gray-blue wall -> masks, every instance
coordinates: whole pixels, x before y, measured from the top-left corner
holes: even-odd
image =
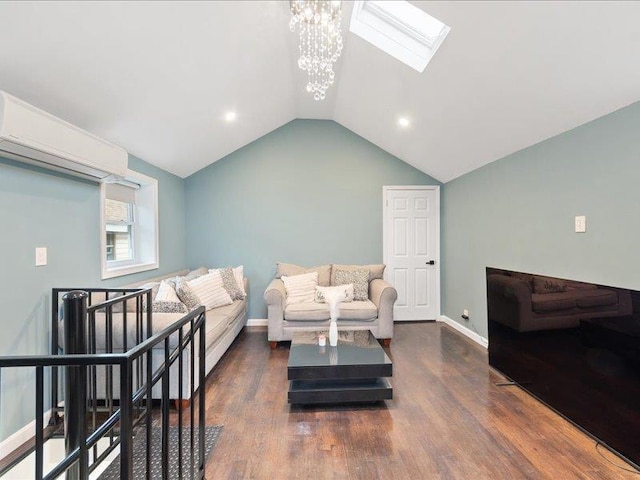
[[[444,187],[442,219],[443,239],[443,314],[487,336],[485,267],[490,266],[624,287],[640,289],[640,188],[640,103],[636,103],[597,120],[518,152],[448,183]],[[575,215],[586,215],[587,233],[574,233],[574,219]],[[464,308],[470,310],[472,324],[459,318]]]
[[[185,268],[184,180],[152,166],[136,158],[130,158],[129,168],[159,179],[160,269],[101,282],[99,203],[99,187],[95,184],[29,167],[10,161],[0,159],[0,304],[2,308],[0,315],[0,355],[44,354],[49,352],[51,287],[120,285]],[[25,374],[15,375],[3,371],[0,418],[0,441],[33,419],[34,398],[32,381],[25,381]],[[46,246],[48,250],[48,266],[34,267],[34,251],[36,246]]]
[[[438,182],[334,122],[319,120],[295,120],[187,178],[185,183],[187,222],[187,262],[192,269],[200,265],[219,266],[243,264],[250,283],[250,318],[266,318],[266,309],[262,295],[275,273],[276,262],[294,263],[308,266],[329,263],[382,263],[382,185],[434,185]]]

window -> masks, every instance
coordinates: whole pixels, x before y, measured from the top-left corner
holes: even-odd
[[[105,279],[158,268],[158,231],[157,208],[157,180],[129,170],[124,181],[117,183],[101,183],[101,224],[102,228],[101,241],[102,278]]]
[[[406,1],[402,0],[387,1],[373,0],[368,1],[358,0],[354,4],[349,30],[419,72],[423,71],[442,43],[451,29],[447,25]]]

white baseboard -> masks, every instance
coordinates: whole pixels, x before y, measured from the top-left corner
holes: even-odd
[[[15,450],[24,443],[34,438],[35,436],[36,421],[34,420],[10,436],[0,443],[0,460]],[[46,427],[51,416],[51,412],[50,410],[44,413],[43,424]]]
[[[259,326],[268,326],[268,319],[248,319],[246,326],[252,327]]]
[[[454,329],[458,331],[480,345],[485,348],[488,348],[488,340],[475,332],[459,323],[444,315],[440,315],[437,320],[445,323]]]

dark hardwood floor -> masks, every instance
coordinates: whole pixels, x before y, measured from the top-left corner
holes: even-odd
[[[488,366],[486,351],[441,323],[397,324],[393,341],[388,351],[393,361],[394,400],[383,403],[360,406],[316,407],[291,407],[287,402],[287,374],[288,344],[282,344],[275,350],[270,350],[265,329],[249,328],[242,332],[209,377],[206,384],[207,424],[224,424],[223,433],[207,464],[207,479],[529,479],[637,479],[638,475],[617,468],[611,462],[633,470],[629,465],[603,448],[595,449],[595,441],[516,386],[496,387],[504,378]]]

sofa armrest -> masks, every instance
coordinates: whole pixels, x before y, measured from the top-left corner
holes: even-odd
[[[393,337],[393,308],[394,304],[397,299],[397,291],[390,283],[380,279],[375,279],[370,282],[369,289],[369,295],[372,302],[376,305],[378,312],[378,334],[379,338],[387,338],[389,339]]]
[[[526,283],[522,280],[518,278],[499,274],[492,274],[487,277],[488,307],[489,319],[513,328],[518,331],[528,331],[534,329],[533,322],[533,313],[531,297],[531,291]]]
[[[264,293],[264,299],[267,305],[274,305],[284,306],[285,301],[286,297],[286,291],[284,286],[284,282],[280,279],[273,279],[267,287]]]
[[[284,339],[284,309],[286,298],[286,291],[284,286],[284,282],[280,279],[273,279],[264,292],[264,299],[267,305],[268,323],[268,341],[279,341]]]

